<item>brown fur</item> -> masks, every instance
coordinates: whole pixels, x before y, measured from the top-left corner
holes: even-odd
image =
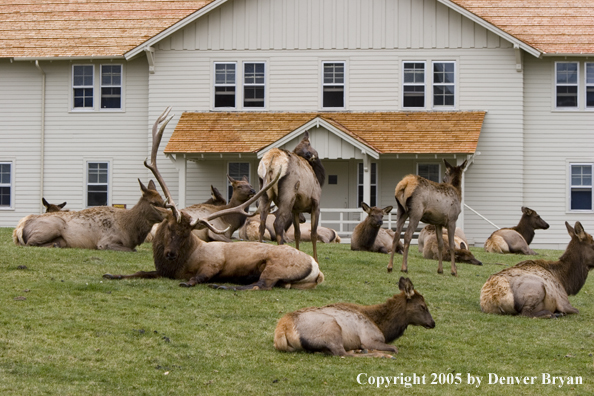
[[[293,221],[296,247],[298,250],[301,237],[299,223],[299,213],[311,213],[311,236],[314,258],[318,261],[316,247],[322,187],[325,177],[325,172],[317,153],[310,144],[308,131],[292,152],[274,148],[265,154],[257,168],[261,186],[280,175],[278,183],[264,195],[260,199],[261,214],[260,241],[262,241],[266,225],[266,219],[273,201],[278,208],[274,225],[276,240],[279,245],[286,241],[285,232]]]
[[[522,207],[522,216],[517,226],[509,228],[503,228],[492,233],[490,237],[485,241],[484,247],[485,251],[495,253],[515,253],[529,255],[534,255],[538,254],[527,246],[532,242],[536,229],[548,229],[549,225],[533,210],[526,207]]]
[[[46,201],[45,198],[42,198],[42,203],[43,205],[46,209],[45,213],[50,213],[64,211],[64,212],[68,212],[70,210],[64,209],[63,209],[67,203],[68,202],[64,202],[60,204],[51,204]]]
[[[437,238],[435,234],[435,227],[431,225],[426,225],[419,235],[418,243],[419,249],[425,259],[438,260],[438,245]],[[483,265],[468,249],[468,244],[462,230],[457,227],[455,233],[454,241],[455,243],[455,263],[465,263],[477,265]],[[442,257],[446,260],[451,260],[451,255],[449,247],[444,245],[442,252]],[[443,239],[448,239],[447,231],[443,229]]]
[[[534,260],[524,261],[513,267],[507,268],[491,276],[481,289],[480,304],[483,312],[498,314],[519,314],[530,317],[549,318],[566,314],[579,313],[570,303],[567,295],[576,295],[585,283],[589,272],[594,268],[594,241],[591,235],[585,232],[581,224],[577,221],[574,229],[566,222],[566,226],[571,240],[566,250],[558,261]]]
[[[69,212],[62,211],[37,215],[30,215],[22,219],[13,232],[13,241],[18,245],[52,247],[132,251],[138,245],[142,243],[154,224],[163,220],[163,215],[156,208],[164,206],[164,202],[151,180],[147,188],[139,180],[142,196],[136,205],[129,210],[103,206],[90,208],[79,211]]]
[[[436,235],[438,243],[438,273],[443,273],[442,256],[443,242],[442,227],[446,227],[448,231],[449,248],[454,251],[454,239],[456,222],[461,210],[461,188],[462,174],[468,161],[464,161],[462,165],[455,167],[451,165],[444,159],[446,172],[443,183],[437,183],[415,175],[408,175],[399,182],[395,190],[395,197],[397,204],[397,223],[394,241],[392,247],[392,252],[387,269],[391,273],[393,266],[393,257],[400,239],[400,234],[406,220],[409,219],[409,224],[404,236],[403,257],[401,272],[408,272],[407,261],[410,244],[414,231],[420,221],[434,225],[437,231]],[[451,275],[458,276],[454,257],[451,257]]]
[[[400,294],[395,295],[382,304],[368,306],[349,303],[334,304],[319,308],[315,307],[304,308],[287,314],[280,319],[275,330],[274,345],[277,350],[288,352],[303,350],[311,352],[323,352],[331,355],[361,357],[394,357],[381,351],[397,353],[397,347],[388,344],[402,336],[408,325],[418,325],[428,328],[435,328],[435,323],[428,310],[423,296],[417,292],[409,279],[401,278],[399,282]],[[376,350],[375,352],[360,354],[353,352],[360,349]]]
[[[383,216],[390,213],[393,207],[389,206],[382,209],[375,206],[371,207],[364,202],[360,205],[367,214],[365,220],[358,224],[353,231],[351,238],[351,250],[358,251],[367,251],[388,254],[391,250],[394,232],[392,230],[388,230],[381,228],[383,224]]]
[[[243,240],[252,241],[260,241],[260,217],[252,217],[247,219],[243,226],[239,229],[239,238]],[[318,227],[318,241],[324,243],[340,243],[341,239],[337,232],[331,228],[323,227]],[[271,241],[272,240],[276,240],[276,235],[274,229],[274,222],[277,217],[273,214],[269,214],[267,217],[263,240]],[[301,233],[301,241],[311,242],[311,223],[304,222],[299,225]],[[293,223],[285,233],[285,242],[295,242],[294,229]]]

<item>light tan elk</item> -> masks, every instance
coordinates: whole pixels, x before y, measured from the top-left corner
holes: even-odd
[[[139,180],[142,196],[135,206],[129,210],[104,206],[94,207],[78,211],[63,211],[27,216],[19,222],[13,233],[13,240],[17,245],[108,250],[133,251],[135,247],[142,243],[154,224],[160,222],[164,219],[163,214],[157,209],[164,207],[164,202],[151,180],[147,187]]]
[[[422,253],[424,258],[434,260],[438,260],[438,244],[435,232],[435,226],[431,225],[426,225],[419,235],[418,242],[419,251]],[[476,265],[482,265],[482,262],[477,259],[468,248],[468,244],[462,230],[457,227],[455,233],[455,249],[454,251],[455,263],[466,263]],[[451,251],[448,246],[444,245],[442,251],[442,258],[449,261],[451,258],[450,253]],[[444,239],[448,239],[447,231],[444,229],[442,235]]]
[[[526,207],[522,207],[522,216],[517,226],[509,228],[503,228],[493,232],[484,244],[484,248],[487,252],[498,253],[520,253],[526,255],[538,255],[528,245],[532,242],[536,229],[548,229],[549,225],[540,217],[536,211]]]
[[[272,149],[265,154],[259,164],[258,171],[261,186],[279,176],[279,182],[260,199],[260,228],[261,242],[264,235],[268,213],[272,202],[278,207],[274,224],[276,239],[279,245],[285,243],[284,232],[293,221],[296,247],[298,250],[301,237],[299,223],[299,213],[311,213],[311,237],[313,248],[313,257],[318,261],[316,244],[317,240],[321,193],[325,177],[325,172],[317,152],[310,144],[308,131],[306,132],[301,141],[292,152],[275,148]]]
[[[461,183],[463,174],[467,161],[463,162],[460,166],[452,166],[444,159],[446,170],[443,183],[437,183],[415,175],[405,176],[397,185],[395,191],[395,197],[397,204],[397,223],[390,261],[387,268],[388,272],[392,272],[394,255],[404,223],[409,218],[408,228],[404,235],[403,258],[401,272],[408,272],[407,261],[409,248],[413,233],[418,225],[419,221],[436,226],[438,246],[438,273],[443,273],[442,254],[443,244],[442,227],[446,227],[448,231],[449,248],[453,251],[455,246],[454,239],[456,223],[461,209]],[[457,270],[454,257],[451,257],[451,274],[457,277]]]
[[[594,268],[594,241],[591,235],[585,232],[580,222],[576,222],[574,229],[566,222],[566,226],[571,239],[564,253],[558,261],[536,260],[523,261],[513,267],[507,268],[489,278],[482,288],[480,295],[480,305],[483,312],[497,314],[520,314],[524,316],[542,318],[549,318],[579,312],[569,302],[568,295],[576,295],[585,284],[589,271]]]
[[[43,205],[46,209],[45,213],[59,212],[62,211],[66,212],[70,210],[64,209],[62,209],[66,206],[67,202],[64,202],[60,204],[51,204],[46,201],[45,198],[42,198],[42,203]]]
[[[104,278],[113,279],[136,278],[156,278],[163,277],[184,280],[179,286],[191,287],[197,284],[211,281],[250,284],[236,289],[268,290],[275,286],[289,288],[312,289],[324,280],[324,275],[319,269],[318,263],[310,256],[287,245],[281,246],[252,242],[205,242],[193,233],[194,229],[208,228],[215,232],[221,233],[225,230],[218,230],[210,224],[212,220],[223,215],[243,212],[247,208],[279,180],[274,179],[249,200],[238,206],[220,211],[203,218],[193,218],[183,210],[178,210],[166,185],[157,167],[156,158],[164,127],[164,124],[158,131],[153,127],[153,145],[150,164],[144,163],[154,174],[168,200],[168,208],[172,210],[161,209],[167,217],[166,221],[160,225],[153,241],[153,252],[155,271],[141,271],[131,275],[117,275],[105,274]],[[158,119],[156,125],[168,117],[169,107]]]
[[[322,352],[332,355],[358,357],[394,357],[381,351],[397,353],[397,347],[388,344],[402,336],[408,325],[417,325],[430,329],[435,327],[435,323],[421,294],[415,290],[411,281],[401,277],[399,283],[400,294],[395,295],[382,304],[368,306],[349,303],[334,304],[323,307],[309,307],[287,314],[280,319],[275,330],[274,345],[277,350],[289,352],[304,350],[310,352]],[[375,352],[360,354],[353,351],[361,349],[375,350]]]
[[[383,216],[389,214],[393,208],[391,205],[381,209],[375,206],[371,207],[363,201],[361,206],[367,214],[365,220],[358,224],[353,231],[351,238],[351,250],[358,251],[367,251],[388,254],[391,250],[392,243],[394,238],[394,231],[382,228],[383,222]]]
[[[240,239],[252,241],[258,241],[260,237],[260,218],[252,217],[247,219],[244,225],[240,228],[239,233]],[[341,239],[337,232],[333,229],[325,227],[318,226],[317,230],[318,236],[317,241],[324,243],[340,243]],[[276,235],[274,229],[275,214],[273,213],[268,215],[266,223],[266,228],[264,233],[263,240],[276,240]],[[299,225],[301,235],[300,240],[306,242],[311,242],[311,223],[306,222],[304,216]],[[285,238],[286,242],[291,242],[295,241],[294,228],[292,223],[285,233]]]

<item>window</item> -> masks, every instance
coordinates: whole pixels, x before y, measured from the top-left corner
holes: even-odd
[[[592,192],[593,188],[592,181],[592,172],[593,164],[571,164],[570,167],[571,171],[570,192],[570,210],[592,210]]]
[[[109,163],[105,162],[87,162],[87,207],[98,206],[104,206],[108,205],[108,187]]]
[[[244,63],[244,92],[243,105],[245,108],[252,107],[261,108],[265,107],[265,63]]]
[[[236,108],[236,63],[215,63],[215,91],[214,108]]]
[[[73,108],[78,109],[93,109],[94,83],[94,65],[73,65]]]
[[[586,108],[594,108],[594,63],[585,63],[586,75]]]
[[[433,107],[454,107],[455,103],[455,62],[433,62]]]
[[[377,206],[377,163],[371,163],[370,166],[371,167],[370,172],[370,202],[365,202],[371,206]],[[361,203],[363,202],[364,191],[364,187],[363,182],[364,172],[363,163],[358,163],[358,207],[361,207]]]
[[[345,108],[345,100],[344,96],[345,90],[345,62],[323,62],[323,101],[322,106],[325,108]]]
[[[578,108],[578,62],[557,62],[556,64],[556,108]]]
[[[439,183],[440,181],[440,164],[417,164],[417,175],[429,180]]]
[[[0,162],[0,208],[12,208],[12,162]]]
[[[408,108],[425,108],[425,62],[403,62],[403,107]]]
[[[232,178],[236,180],[242,179],[245,175],[249,183],[250,177],[250,163],[238,163],[230,162],[228,165],[228,175]],[[231,198],[233,193],[233,189],[231,183],[227,181],[228,190],[228,194],[227,198],[228,202]]]
[[[122,65],[101,65],[101,109],[121,109],[122,78]]]

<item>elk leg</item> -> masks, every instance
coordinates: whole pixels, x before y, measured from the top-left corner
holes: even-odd
[[[266,228],[266,221],[270,208],[271,203],[266,194],[263,194],[260,198],[260,203],[259,207],[261,212],[260,213],[259,237],[259,241],[263,243],[263,239]],[[260,188],[262,188],[262,179],[260,179]]]
[[[150,279],[154,279],[162,277],[156,272],[158,271],[140,271],[130,275],[113,275],[108,273],[103,275],[103,278],[115,280],[124,279],[135,278]]]
[[[313,249],[313,256],[315,260],[319,263],[317,253],[317,247],[318,231],[317,231],[319,223],[320,208],[318,200],[312,200],[312,209],[310,213],[311,215],[311,237]]]
[[[403,207],[398,203],[397,212],[397,222],[396,231],[394,234],[390,259],[387,269],[388,273],[392,272],[394,255],[397,247],[400,241],[400,236],[404,223],[408,217]],[[400,271],[407,272],[406,262],[403,262],[403,267]]]
[[[443,250],[444,246],[443,241],[443,233],[442,226],[438,225],[435,225],[436,232],[436,236],[438,247],[437,251],[438,261],[438,268],[437,273],[439,274],[443,274],[443,265],[442,261],[443,257]]]
[[[282,213],[280,207],[276,213],[276,217],[274,223],[274,228],[276,235],[277,244],[280,245],[284,244],[286,242],[284,237],[285,233],[285,228],[291,221],[291,214],[284,211]],[[292,208],[292,203],[291,206]]]
[[[413,235],[418,225],[420,219],[416,219],[410,215],[407,229],[404,235],[403,258],[403,262],[401,272],[407,272],[407,261],[410,244]]]
[[[198,274],[188,280],[188,282],[182,282],[178,285],[181,287],[194,287],[196,284],[203,283],[211,279],[216,275],[214,274],[211,275],[202,273],[203,274]]]
[[[453,276],[457,276],[457,270],[455,262],[455,223],[449,223],[448,228],[448,235],[449,245],[451,264],[451,275]]]
[[[299,220],[299,213],[293,213],[293,223],[294,231],[295,245],[297,250],[299,250],[299,245],[301,237],[300,223]]]

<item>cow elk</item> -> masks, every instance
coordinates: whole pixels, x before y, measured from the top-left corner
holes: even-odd
[[[401,277],[399,283],[400,294],[395,295],[382,304],[368,306],[349,303],[338,303],[319,308],[315,307],[306,308],[284,315],[277,324],[274,336],[274,347],[280,351],[291,352],[295,351],[322,352],[332,355],[356,357],[394,357],[390,354],[382,352],[398,353],[397,347],[388,344],[402,336],[408,325],[417,325],[430,329],[436,327],[422,294],[415,290],[411,281],[407,278]],[[361,349],[375,350],[373,352],[362,354],[354,352]]]
[[[79,211],[63,211],[27,216],[19,222],[13,233],[13,240],[16,245],[109,250],[132,251],[143,242],[154,224],[163,221],[163,214],[159,211],[165,204],[152,181],[146,186],[139,180],[142,196],[136,205],[130,210],[104,206],[93,207]]]
[[[393,208],[391,205],[381,209],[375,206],[371,207],[363,201],[361,206],[367,214],[365,220],[358,224],[353,231],[351,238],[351,250],[356,251],[367,251],[388,254],[391,250],[392,243],[394,238],[394,231],[382,228],[384,215],[389,214]]]
[[[397,185],[395,191],[395,197],[397,204],[397,223],[390,261],[387,268],[388,272],[392,272],[394,255],[404,223],[409,218],[408,227],[404,235],[403,258],[401,272],[408,272],[407,262],[410,243],[414,232],[420,221],[435,226],[438,245],[438,273],[443,273],[442,255],[443,243],[442,227],[446,227],[448,234],[449,246],[452,251],[455,247],[454,240],[456,222],[461,211],[461,185],[463,172],[467,164],[466,160],[459,166],[452,166],[444,159],[446,170],[443,183],[437,183],[416,175],[405,176]],[[451,256],[451,274],[457,277],[457,270],[454,257]]]
[[[434,260],[438,260],[438,247],[437,238],[435,234],[435,226],[431,225],[427,225],[421,232],[418,239],[418,247],[424,258]],[[457,227],[455,233],[455,247],[454,251],[456,263],[466,263],[476,265],[482,265],[482,262],[477,259],[468,248],[468,244],[462,230]],[[444,245],[442,251],[442,256],[446,261],[451,259],[450,253],[451,251],[448,246]],[[445,241],[448,239],[447,231],[444,229],[442,235]]]
[[[579,312],[570,304],[568,296],[577,294],[585,283],[590,270],[594,269],[594,241],[591,235],[585,232],[580,222],[576,222],[574,229],[566,222],[565,224],[571,239],[565,251],[558,261],[536,260],[523,261],[514,266],[503,270],[489,278],[481,289],[480,298],[481,310],[486,313],[520,315],[539,318],[550,318]]]
[[[275,286],[289,288],[312,289],[324,280],[324,275],[319,269],[318,263],[310,256],[287,245],[281,246],[251,242],[205,242],[192,232],[196,229],[207,228],[216,233],[225,232],[215,228],[209,221],[228,214],[242,213],[255,201],[278,181],[278,177],[269,182],[256,194],[241,205],[219,211],[202,218],[193,218],[184,210],[178,210],[166,185],[157,167],[156,159],[159,145],[166,122],[157,131],[157,127],[168,115],[170,107],[158,119],[153,128],[153,145],[150,164],[145,163],[155,176],[168,200],[167,209],[161,209],[166,217],[166,221],[160,225],[153,241],[153,252],[155,271],[141,271],[131,275],[117,275],[105,274],[104,278],[113,279],[138,278],[156,278],[163,277],[184,280],[179,286],[190,287],[200,283],[215,281],[249,284],[236,289],[268,290]]]
[[[64,202],[60,204],[51,204],[47,202],[45,198],[42,198],[42,203],[43,205],[46,209],[45,213],[50,213],[63,211],[64,212],[70,211],[62,209],[66,206],[67,202]]]
[[[517,226],[509,228],[503,228],[493,232],[484,244],[484,248],[487,252],[498,253],[518,253],[526,255],[538,255],[529,246],[535,235],[535,229],[548,229],[549,225],[540,217],[536,211],[526,207],[522,207],[522,216]]]
[[[265,154],[259,164],[258,173],[260,180],[260,186],[278,177],[280,181],[260,199],[260,242],[264,235],[268,213],[272,202],[278,207],[274,224],[277,243],[281,246],[285,241],[284,233],[293,222],[296,246],[298,250],[301,237],[299,222],[299,213],[311,213],[311,237],[313,248],[313,256],[318,262],[316,242],[317,242],[321,194],[322,188],[325,178],[325,171],[317,152],[310,144],[309,133],[306,132],[301,141],[292,152],[276,148],[272,149]]]

